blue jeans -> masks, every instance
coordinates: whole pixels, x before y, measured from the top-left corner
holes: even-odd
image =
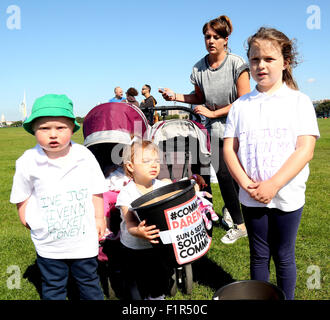
[[[77,284],[81,300],[103,300],[104,298],[99,282],[99,278],[97,272],[98,263],[96,257],[80,259],[54,259],[44,258],[37,255],[37,263],[41,273],[42,279],[42,300],[65,300],[67,296],[67,284],[70,271]]]
[[[271,256],[273,257],[276,270],[277,285],[283,290],[288,300],[294,299],[294,295],[296,280],[295,243],[303,207],[295,211],[289,212],[284,212],[278,209],[273,208],[271,209],[263,207],[247,207],[242,204],[242,209],[245,223],[247,229],[250,247],[250,271],[252,280],[256,280],[269,281],[269,268]]]

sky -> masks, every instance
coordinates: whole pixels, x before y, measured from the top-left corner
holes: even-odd
[[[206,54],[202,30],[204,23],[223,14],[227,15],[232,21],[234,29],[228,41],[231,52],[241,56],[247,61],[245,43],[248,37],[253,34],[262,26],[277,28],[296,41],[300,63],[294,70],[294,76],[298,83],[300,90],[310,96],[312,100],[330,98],[330,82],[328,77],[330,69],[330,0],[279,0],[275,1],[255,0],[146,0],[142,1],[132,0],[0,0],[0,113],[9,121],[23,120],[20,107],[25,90],[28,116],[36,98],[48,93],[65,94],[74,102],[74,115],[83,117],[95,106],[108,100],[114,96],[113,87],[120,86],[125,91],[130,87],[135,87],[139,92],[138,101],[142,101],[141,89],[144,84],[151,84],[151,94],[156,98],[159,106],[168,104],[157,91],[157,87],[168,87],[178,93],[189,93],[194,89],[190,81],[192,66]],[[252,89],[256,84],[251,80]]]

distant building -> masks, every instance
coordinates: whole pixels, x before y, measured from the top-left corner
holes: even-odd
[[[180,110],[169,110],[168,113],[169,116],[178,115],[179,115],[180,120],[181,119],[184,119],[190,116],[189,115],[187,112]]]

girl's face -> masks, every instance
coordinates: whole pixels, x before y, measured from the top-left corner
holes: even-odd
[[[268,40],[256,40],[251,44],[249,56],[249,60],[251,73],[253,78],[257,83],[257,89],[261,92],[266,92],[271,93],[281,87],[282,83],[283,72],[287,65],[283,58],[280,47],[273,42]]]
[[[73,132],[74,125],[71,120],[65,117],[42,117],[37,119],[33,125],[33,127],[37,141],[43,149],[49,158],[54,159],[64,156],[68,153],[70,147],[70,143]]]
[[[220,54],[225,51],[225,45],[226,47],[228,41],[228,37],[225,38],[225,39],[218,35],[212,28],[208,27],[204,35],[206,49],[209,53],[210,54]]]
[[[150,184],[150,182],[158,176],[160,171],[160,162],[159,155],[157,151],[151,148],[146,148],[144,149],[137,150],[134,156],[133,162],[129,162],[127,165],[129,170],[132,174],[134,178],[135,183],[145,185]]]

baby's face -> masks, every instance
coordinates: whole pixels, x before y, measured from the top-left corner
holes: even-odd
[[[157,151],[149,148],[145,148],[137,151],[134,157],[133,169],[134,181],[136,182],[140,181],[141,183],[150,181],[158,177],[160,170],[160,164],[159,155]]]
[[[74,125],[72,121],[68,118],[64,117],[39,117],[33,124],[33,129],[38,143],[43,149],[49,158],[54,159],[64,156],[68,153],[71,145],[70,143],[73,132]]]

